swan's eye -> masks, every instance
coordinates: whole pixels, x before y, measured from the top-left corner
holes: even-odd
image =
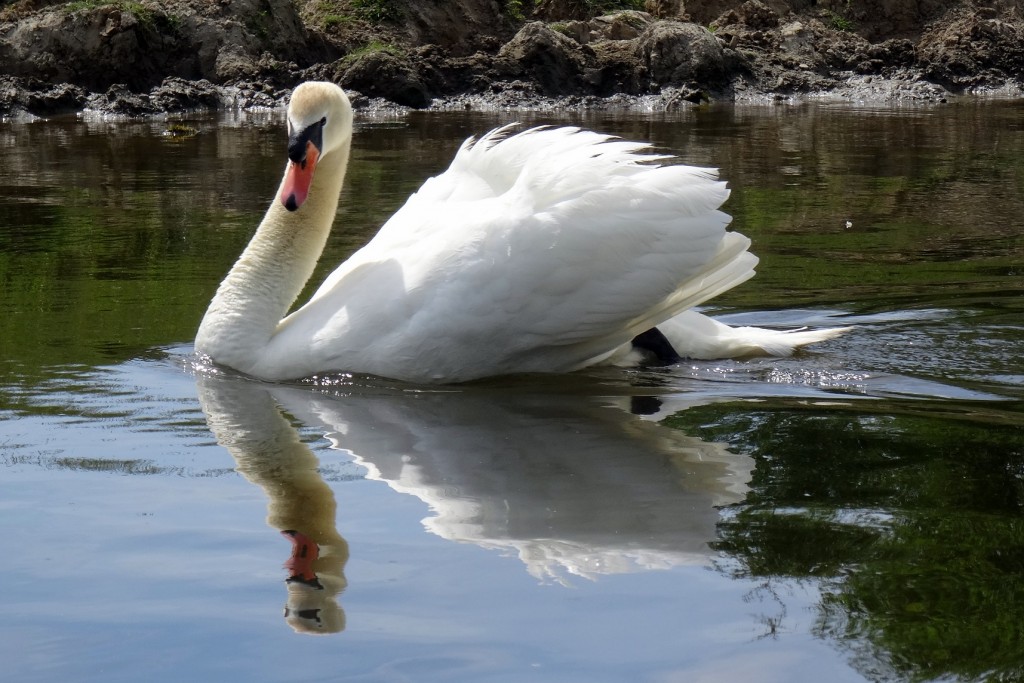
[[[321,126],[325,126],[327,123],[327,117],[325,116],[321,118],[320,123]]]

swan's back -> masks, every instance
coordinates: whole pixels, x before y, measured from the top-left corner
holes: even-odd
[[[504,127],[462,145],[447,172],[426,181],[368,244],[334,272],[306,305],[283,321],[268,350],[266,367],[281,376],[298,376],[331,368],[425,381],[458,381],[513,372],[574,370],[605,358],[636,335],[752,276],[756,258],[747,252],[748,239],[725,230],[731,218],[718,209],[730,193],[714,170],[657,163],[666,157],[646,152],[644,145],[573,128],[538,128],[510,136]]]

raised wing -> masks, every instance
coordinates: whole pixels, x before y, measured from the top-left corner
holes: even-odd
[[[447,172],[431,179],[393,216],[372,241],[330,276],[308,304],[283,323],[313,337],[326,354],[332,339],[348,339],[337,345],[339,368],[388,373],[344,363],[365,346],[399,364],[422,366],[431,376],[451,381],[504,372],[569,370],[609,353],[638,333],[750,277],[756,259],[746,252],[747,238],[725,232],[730,218],[717,209],[730,194],[713,170],[677,165],[658,165],[665,157],[643,152],[644,146],[573,128],[541,128],[506,137],[503,128],[463,145]]]

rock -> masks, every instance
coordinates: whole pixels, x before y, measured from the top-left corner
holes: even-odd
[[[890,68],[909,67],[913,65],[916,59],[916,52],[914,44],[906,39],[891,39],[881,43],[870,45],[867,49],[867,54],[871,59],[876,60],[882,65]]]
[[[596,37],[593,32],[590,22],[576,20],[560,23],[558,31],[574,40],[581,45],[589,44]]]
[[[310,62],[327,54],[323,44],[307,32],[293,3],[286,0],[234,0],[224,3],[179,1],[156,6],[139,3],[110,3],[69,10],[69,6],[54,6],[0,27],[0,62],[8,74],[76,84],[101,93],[114,84],[122,84],[135,92],[154,87],[170,76],[192,79],[204,78],[220,83],[259,74],[259,60],[267,52],[280,61]]]
[[[87,93],[83,88],[65,83],[55,85],[44,91],[28,93],[25,102],[25,110],[32,115],[43,117],[53,116],[75,112],[83,108],[87,100]]]
[[[767,5],[759,0],[748,0],[740,6],[738,12],[739,20],[750,28],[763,30],[777,27],[779,24],[779,19],[778,14]]]
[[[87,108],[92,110],[125,117],[135,117],[157,113],[161,110],[152,104],[148,96],[131,91],[126,84],[113,84],[103,94],[95,94],[89,97],[87,103]]]
[[[588,5],[578,0],[540,0],[535,4],[532,14],[532,18],[548,22],[553,22],[569,20],[577,20],[586,21],[590,18]]]
[[[916,56],[928,77],[939,83],[958,88],[979,86],[1012,79],[1019,80],[1024,78],[1024,28],[998,18],[987,18],[977,13],[964,10],[950,13],[950,22],[936,25],[924,34],[916,49]]]
[[[638,94],[646,90],[646,86],[641,87],[642,70],[635,49],[635,41],[615,40],[606,40],[593,43],[592,48],[596,58],[597,65],[587,70],[585,78],[593,93],[603,97],[610,97],[617,93]]]
[[[683,6],[682,0],[645,0],[644,5],[645,11],[654,17],[661,19],[677,19],[682,18]]]
[[[432,98],[429,88],[409,57],[380,50],[363,55],[345,68],[339,82],[343,87],[357,90],[370,97],[381,97],[401,105],[416,108],[423,108],[429,105]]]
[[[504,69],[509,75],[532,78],[545,94],[566,94],[578,91],[582,84],[582,77],[587,64],[586,56],[592,52],[541,22],[529,22],[513,38],[499,50],[498,59],[505,62]]]
[[[587,21],[581,21],[575,20],[556,24],[557,31],[569,37],[582,45],[604,40],[613,40],[618,41],[635,39],[654,21],[654,17],[645,12],[633,11],[624,11],[614,14],[600,16]]]
[[[691,23],[660,21],[649,26],[636,42],[635,51],[644,74],[653,86],[701,84],[707,86],[722,85],[726,70],[725,56],[719,42],[707,29]]]
[[[588,22],[592,35],[596,38],[611,40],[631,40],[639,37],[647,27],[655,21],[655,17],[646,12],[634,11],[623,11],[613,14],[600,16]]]
[[[221,104],[223,99],[222,91],[207,80],[190,81],[175,77],[164,80],[160,85],[151,91],[150,98],[152,105],[161,111],[174,112],[197,110],[210,110],[218,108]]]
[[[258,71],[255,58],[240,46],[228,44],[217,51],[211,68],[202,69],[200,73],[204,73],[215,81],[221,83],[226,83],[246,79],[250,79],[257,75]]]
[[[155,21],[143,22],[134,14],[115,5],[104,5],[72,12],[60,8],[38,14],[0,30],[0,61],[7,65],[8,73],[40,78],[54,82],[72,83],[92,89],[102,89],[116,81],[143,88],[158,81],[158,59],[163,50],[162,28],[171,30]]]
[[[966,0],[818,0],[645,0],[650,13],[632,10],[592,16],[601,3],[579,0],[541,0],[532,4],[499,0],[419,0],[385,0],[393,12],[370,21],[366,8],[346,0],[160,0],[60,3],[55,0],[22,0],[0,4],[0,116],[50,116],[87,107],[127,116],[197,108],[280,106],[295,83],[312,78],[332,79],[363,93],[361,103],[386,101],[424,108],[439,98],[458,98],[467,106],[592,106],[601,97],[615,107],[635,96],[670,108],[713,97],[762,99],[831,91],[865,97],[943,101],[951,92],[1000,87],[1011,93],[1024,79],[1024,22],[1016,3],[977,3]],[[531,4],[535,16],[558,24],[512,18]],[[690,17],[713,30],[681,20]]]
[[[47,117],[79,111],[86,106],[88,94],[83,88],[64,83],[54,85],[7,76],[0,76],[0,116],[15,118]]]
[[[406,9],[402,25],[408,37],[408,45],[434,45],[452,57],[468,56],[480,50],[494,51],[516,32],[512,21],[504,10],[506,4],[499,0],[474,0],[470,2],[453,2],[449,0],[418,0],[414,2],[402,2]]]

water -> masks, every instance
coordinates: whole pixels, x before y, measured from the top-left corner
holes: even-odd
[[[284,161],[280,116],[273,113],[187,120],[196,136],[165,136],[166,122],[59,121],[0,125],[0,524],[5,552],[0,560],[0,654],[11,681],[683,681],[1017,680],[1024,676],[1024,238],[1024,108],[1018,103],[966,103],[934,108],[876,110],[822,106],[705,109],[667,114],[557,118],[652,142],[693,164],[720,166],[734,191],[727,208],[762,260],[757,278],[713,302],[709,311],[737,324],[857,326],[851,334],[792,358],[692,363],[649,371],[597,370],[570,377],[516,378],[463,387],[423,389],[365,377],[339,376],[318,385],[256,383],[193,363],[190,340],[215,286],[243,247],[275,189]],[[342,212],[316,281],[368,237],[423,179],[440,170],[464,137],[512,119],[510,115],[462,113],[360,121]],[[295,557],[316,544],[320,556]]]

